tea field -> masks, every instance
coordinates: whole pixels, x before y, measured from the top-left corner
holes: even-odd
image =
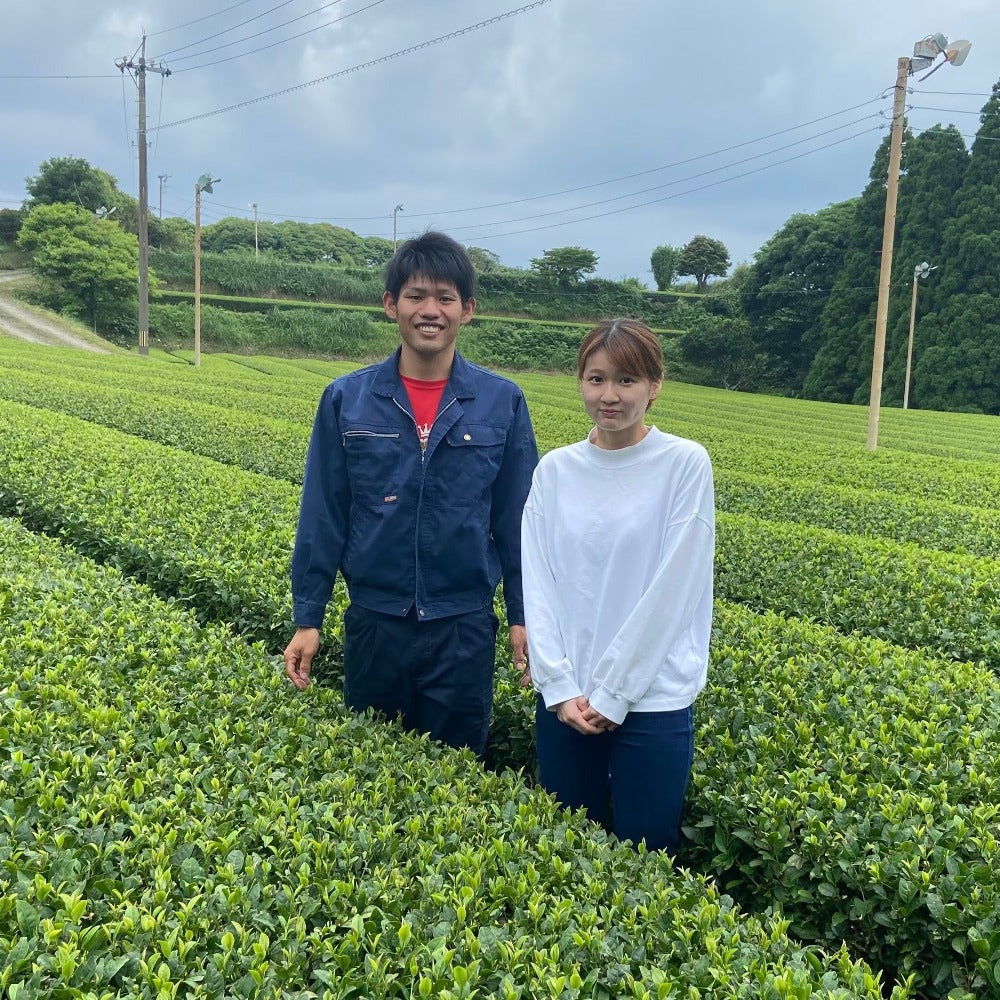
[[[195,370],[184,356],[100,357],[0,339],[0,969],[0,993],[10,997],[653,997],[956,997],[1000,996],[1000,422],[996,417],[883,410],[879,451],[865,451],[866,410],[667,383],[651,415],[661,428],[704,442],[714,461],[719,512],[715,624],[708,686],[697,704],[697,752],[678,873],[660,857],[634,853],[532,786],[532,703],[501,653],[488,765],[343,709],[338,690],[338,612],[330,616],[320,682],[301,695],[282,679],[279,653],[291,630],[288,568],[306,445],[321,389],[351,365],[209,354]],[[588,426],[571,377],[520,375],[542,450],[580,438]]]

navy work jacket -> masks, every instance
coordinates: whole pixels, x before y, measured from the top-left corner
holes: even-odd
[[[299,520],[292,561],[292,582],[295,624],[304,627],[321,627],[338,569],[346,579],[351,601],[371,610],[403,617],[414,607],[421,621],[489,608],[501,578],[509,624],[524,624],[520,552],[520,522],[537,458],[537,449],[524,397],[514,382],[467,362],[457,352],[426,447],[422,452],[408,395],[398,373],[399,351],[386,361],[339,377],[324,391],[316,415],[306,463]]]

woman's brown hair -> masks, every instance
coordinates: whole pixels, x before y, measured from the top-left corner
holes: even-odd
[[[634,376],[647,379],[651,382],[661,382],[664,376],[662,347],[657,337],[649,328],[639,321],[627,318],[615,318],[600,322],[586,335],[580,346],[577,361],[577,377],[582,380],[589,358],[597,351],[604,350],[613,364],[620,370]]]

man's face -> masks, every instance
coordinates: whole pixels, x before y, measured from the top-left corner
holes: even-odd
[[[464,305],[453,282],[434,279],[424,275],[414,275],[405,283],[396,300],[386,291],[383,296],[383,304],[387,317],[396,321],[404,347],[424,359],[452,351],[460,328],[472,318],[476,301],[470,298]]]

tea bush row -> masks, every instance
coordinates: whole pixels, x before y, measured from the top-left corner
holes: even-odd
[[[818,482],[929,499],[957,505],[996,509],[996,499],[1000,494],[1000,462],[994,459],[977,461],[933,457],[882,448],[875,452],[864,451],[864,437],[843,442],[798,440],[793,423],[786,424],[782,436],[767,437],[756,428],[751,405],[737,407],[723,418],[702,413],[688,415],[679,401],[660,417],[658,410],[668,405],[661,401],[650,414],[652,421],[666,431],[697,440],[707,448],[717,470],[730,470],[780,478],[803,484]],[[528,393],[528,403],[539,439],[551,448],[578,438],[591,426],[581,408],[560,402],[555,394]]]
[[[94,465],[116,435],[63,418],[61,436],[53,429],[51,415],[41,414],[22,437],[22,460],[0,466],[0,478],[9,499],[11,475],[21,469],[24,495],[40,495],[43,483],[59,483],[59,498],[33,507],[22,498],[17,504],[28,522],[57,533],[198,606],[203,614],[236,623],[248,634],[267,638],[276,650],[288,635],[287,551],[295,493],[291,486],[189,458],[171,466],[168,450],[135,441],[124,461],[119,484],[110,483],[107,469],[88,480],[72,464]],[[801,771],[804,789],[814,795],[815,827],[838,832],[819,845],[814,863],[803,872],[782,858],[802,854],[802,830],[790,823],[776,824],[777,839],[748,837],[746,868],[760,877],[744,893],[759,906],[773,878],[777,897],[803,927],[816,926],[813,915],[828,892],[845,913],[875,891],[865,878],[870,871],[845,852],[842,831],[849,845],[866,844],[865,832],[883,801],[862,799],[856,812],[837,788],[842,776],[817,770],[811,759]],[[830,744],[848,746],[855,734],[868,730],[866,717],[843,711],[834,728],[827,705],[819,699],[815,719],[806,715],[809,705],[791,685],[782,689],[783,714],[761,709],[761,690],[769,684],[766,674],[747,681],[734,675],[721,685],[745,698],[743,719],[728,725],[730,742],[717,738],[711,699],[706,700],[710,716],[698,745],[716,748],[727,765],[716,763],[718,771],[746,769],[748,759],[760,762],[740,808],[754,810],[783,784],[790,770],[786,746],[771,759],[752,742],[763,724],[795,734],[790,745],[810,752],[809,731],[820,722],[830,731]],[[899,919],[891,947],[843,920],[827,923],[827,933],[844,934],[856,948],[869,949],[876,960],[919,969],[918,956],[934,949],[934,923],[925,917],[927,884],[917,884],[916,922],[902,919],[909,910],[896,897],[912,890],[891,883],[883,887],[875,872],[875,883],[887,898],[876,924],[889,912]],[[520,693],[510,671],[502,671],[490,750],[495,765],[530,766],[532,754],[531,699]],[[918,659],[897,696],[903,702],[912,685],[918,720],[925,713],[922,672],[939,688],[941,705],[948,710],[983,701],[982,672],[974,676],[958,664],[951,668]],[[869,663],[842,656],[844,674],[824,670],[837,636],[809,625],[795,626],[775,617],[771,621],[772,640],[795,650],[812,635],[818,679],[827,682],[826,699],[837,699],[848,680],[861,685]],[[903,783],[890,780],[897,761],[887,746],[884,750],[886,796],[902,798],[901,820],[919,825],[959,861],[971,847],[954,837],[951,826],[938,830],[933,810],[914,815],[915,801]],[[739,831],[767,828],[771,815],[765,811],[713,820],[721,857],[706,856],[706,869],[726,874],[736,863],[731,846],[742,844]],[[758,648],[757,617],[744,611],[729,640],[716,636],[715,648]],[[269,521],[259,518],[252,526],[256,533],[247,540],[242,520],[264,509],[252,489],[284,489],[285,508],[277,504]],[[728,798],[731,777],[700,787],[692,802],[693,817],[712,817],[719,806],[702,804],[705,795]],[[985,788],[990,797],[979,800],[979,787],[961,771],[951,775],[954,796],[968,804],[993,800],[993,785]],[[989,936],[974,906],[965,907],[973,925],[965,930],[968,950],[975,933]],[[948,670],[977,682],[940,689]],[[995,756],[993,716],[984,716],[987,751]],[[872,658],[900,656],[899,650],[872,644]],[[200,528],[194,532],[177,527],[185,508]],[[778,860],[765,870],[755,851],[769,852]],[[996,885],[988,882],[980,890],[992,907]],[[201,492],[179,493],[186,482],[201,480]],[[793,893],[779,888],[793,873],[799,881]],[[26,421],[34,415],[28,407],[10,407],[8,414],[19,409]],[[244,505],[225,513],[235,496]],[[850,880],[839,872],[842,862],[852,873]],[[332,613],[330,631],[336,633],[338,615]],[[132,505],[121,501],[130,484]],[[44,437],[34,433],[49,420]],[[712,660],[713,692],[718,664]]]
[[[240,365],[275,376],[267,387],[219,371],[222,355],[213,359],[214,372],[189,372],[183,379],[147,365],[137,370],[134,364],[88,368],[69,376],[60,360],[21,360],[0,355],[0,396],[81,416],[138,435],[292,481],[300,481],[306,445],[300,430],[283,425],[286,421],[310,427],[320,389],[335,373],[350,369],[348,364],[326,366],[322,372],[310,372],[288,361],[227,356]],[[760,475],[738,455],[732,465],[720,461],[715,472],[719,507],[730,512],[805,523],[853,534],[860,534],[994,558],[1000,553],[1000,514],[994,509],[964,507],[933,498],[829,484],[819,481]],[[582,413],[537,402],[533,411],[543,451],[587,432],[588,422]],[[248,415],[253,413],[254,429],[246,426]]]
[[[880,980],[843,950],[832,957],[791,944],[782,921],[747,918],[696,875],[670,872],[666,859],[634,853],[515,778],[484,772],[472,758],[346,712],[329,691],[290,694],[272,660],[216,627],[200,628],[190,615],[6,522],[0,523],[0,685],[4,708],[0,721],[0,989],[8,998],[250,998],[465,997],[532,998],[807,998],[880,1000]]]
[[[791,920],[791,931],[798,939],[831,943],[842,941],[888,975],[911,974],[919,996],[967,998],[1000,990],[1000,693],[993,673],[979,666],[946,662],[875,640],[843,636],[828,628],[716,600],[708,685],[696,704],[696,753],[681,852],[682,863],[713,874],[716,882],[752,910],[772,905]],[[532,762],[534,697],[524,694],[507,656],[499,678],[491,751],[496,761]]]
[[[223,474],[215,463],[21,404],[3,403],[10,427],[7,441],[0,443],[0,489],[7,495],[6,508],[16,504],[43,530],[81,533],[89,545],[106,546],[112,559],[131,559],[143,572],[165,572],[172,587],[174,569],[144,570],[141,549],[149,532],[165,552],[154,557],[157,564],[170,563],[170,536],[187,541],[188,558],[195,561],[204,524],[210,524],[210,550],[224,557],[228,547],[247,552],[245,538],[256,540],[266,560],[280,537],[286,555],[291,544],[297,512],[297,493],[292,484],[231,469]],[[772,522],[743,515],[720,513],[717,519],[716,595],[755,607],[828,622],[847,632],[860,632],[913,648],[927,647],[955,659],[980,659],[1000,669],[1000,567],[995,561],[842,534],[802,524]],[[239,622],[241,629],[275,617],[273,603],[257,617],[250,612],[261,600],[256,592],[242,611],[229,586],[199,580],[193,591],[213,616]],[[239,464],[248,445],[215,426],[216,445]],[[133,505],[141,508],[150,528],[134,542]],[[301,463],[307,433],[304,427],[289,464]],[[263,583],[260,592],[274,595],[274,584]],[[55,434],[62,444],[46,443],[45,434]],[[106,457],[111,450],[122,454],[117,462]],[[131,490],[137,495],[133,504],[123,498]]]

